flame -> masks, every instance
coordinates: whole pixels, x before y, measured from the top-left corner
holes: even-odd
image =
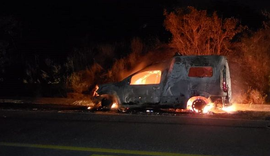
[[[202,96],[195,96],[193,97],[192,97],[188,100],[187,105],[187,109],[193,111],[195,111],[197,114],[199,111],[200,110],[193,108],[192,109],[192,105],[195,100],[199,100],[199,99],[204,101],[206,104],[204,108],[202,109],[202,113],[208,113],[214,108],[214,104],[212,103],[206,98]]]
[[[131,78],[131,83],[129,84],[133,85],[150,84],[158,84],[160,83],[161,75],[161,71],[159,70],[155,70],[151,71],[147,71],[141,72],[135,75]]]
[[[236,110],[236,109],[235,105],[230,105],[232,106],[227,106],[222,108],[222,110],[228,113],[235,112]]]
[[[111,109],[117,109],[118,107],[117,103],[113,103],[111,107]]]
[[[209,113],[211,109],[212,110],[214,108],[214,104],[212,103],[208,103],[203,109],[203,113]]]
[[[207,113],[211,112],[218,113],[222,113],[226,112],[227,113],[231,113],[235,112],[239,109],[236,104],[233,104],[229,106],[215,107],[215,104],[211,102],[210,101],[210,100],[202,96],[195,96],[193,97],[192,97],[188,100],[187,105],[187,109],[193,111],[197,113],[199,113],[199,110],[198,110],[194,108],[192,108],[192,105],[194,101],[199,99],[204,101],[206,104],[204,108],[202,109],[202,113],[206,114]]]

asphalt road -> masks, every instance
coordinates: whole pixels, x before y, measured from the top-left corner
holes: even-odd
[[[17,110],[0,110],[0,156],[99,156],[128,156],[126,155],[139,156],[151,155],[160,156],[196,156],[200,155],[219,156],[270,156],[270,127],[269,120],[252,120],[232,118],[225,118],[208,115],[182,114],[176,116],[172,115],[127,114],[95,113],[83,111],[75,111],[67,110],[63,111]]]

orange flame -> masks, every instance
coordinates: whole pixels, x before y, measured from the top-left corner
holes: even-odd
[[[118,107],[117,103],[113,103],[111,107],[111,109],[117,109]]]
[[[195,108],[192,108],[192,105],[194,101],[199,99],[203,100],[206,104],[203,109],[202,112],[203,113],[208,113],[214,108],[214,104],[212,103],[206,98],[202,96],[196,96],[192,97],[188,100],[187,105],[187,109],[193,111],[195,111],[197,114],[199,111],[199,110]]]
[[[147,71],[141,72],[135,75],[131,78],[131,83],[129,84],[133,85],[150,84],[158,84],[160,83],[161,75],[161,71],[159,70],[155,70],[151,71]]]
[[[228,113],[235,112],[236,110],[236,109],[235,105],[230,105],[232,106],[227,106],[222,108],[222,110]]]
[[[214,108],[214,104],[212,103],[208,103],[203,109],[203,113],[208,113]]]

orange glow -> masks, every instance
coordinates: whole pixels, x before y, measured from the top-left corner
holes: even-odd
[[[222,110],[228,113],[235,112],[236,110],[236,109],[235,105],[230,105],[232,106],[223,107]]]
[[[212,77],[213,75],[213,68],[211,67],[205,66],[207,67],[190,67],[188,76],[191,77]]]
[[[140,85],[155,84],[159,84],[161,79],[161,71],[159,70],[154,70],[152,71],[147,71],[141,72],[133,76],[132,76],[130,85]]]
[[[203,109],[203,113],[207,113],[211,111],[209,110],[212,110],[214,108],[214,104],[212,103],[208,103]]]
[[[111,107],[111,109],[117,109],[118,107],[119,106],[115,103],[113,103]]]
[[[187,109],[193,111],[197,113],[199,113],[199,110],[195,109],[197,108],[192,108],[192,105],[194,101],[199,99],[203,100],[206,104],[202,110],[202,113],[207,113],[211,111],[214,107],[214,104],[210,102],[207,98],[200,96],[196,96],[192,97],[188,100],[187,105]]]

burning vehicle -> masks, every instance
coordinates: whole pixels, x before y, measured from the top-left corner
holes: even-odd
[[[119,82],[100,85],[96,91],[98,96],[96,98],[100,99],[101,106],[104,108],[113,109],[117,109],[121,111],[126,111],[132,108],[162,108],[185,109],[200,113],[208,110],[218,104],[225,106],[231,105],[232,92],[231,91],[231,82],[228,62],[225,56],[210,55],[192,56],[183,56],[176,54],[173,58],[154,64],[150,65],[143,69],[127,77],[123,80]]]

